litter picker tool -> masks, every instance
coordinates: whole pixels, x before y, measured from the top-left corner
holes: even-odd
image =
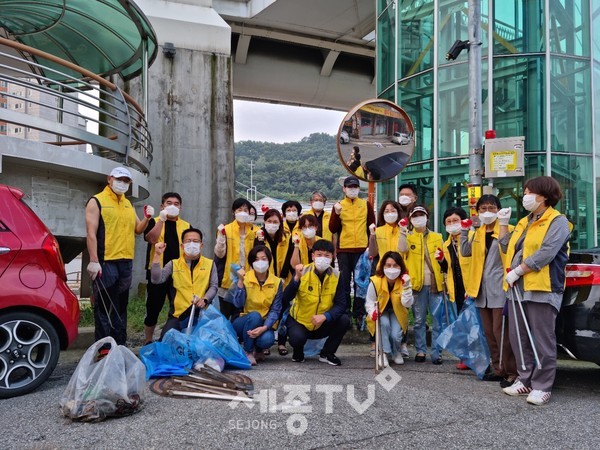
[[[375,322],[375,372],[378,373],[384,368],[383,359],[383,353],[381,337],[380,314],[378,301],[376,299],[375,304],[375,312],[377,319]]]
[[[515,323],[515,327],[517,336],[518,345],[521,358],[521,366],[523,371],[527,370],[526,369],[522,345],[520,329],[518,325],[518,319],[515,302],[514,297],[514,293],[511,287],[510,292],[510,299],[512,306],[513,314]]]
[[[530,328],[522,304],[522,300],[520,292],[516,286],[512,286],[513,294],[513,302],[516,296],[516,301],[518,304],[527,333],[534,355],[536,362],[537,368],[541,370],[542,366],[538,354]]]

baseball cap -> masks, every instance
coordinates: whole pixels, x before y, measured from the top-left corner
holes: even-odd
[[[344,187],[355,186],[360,186],[358,178],[354,176],[349,176],[344,179]]]
[[[110,172],[110,176],[116,178],[126,177],[130,179],[131,181],[132,177],[132,176],[130,172],[127,168],[123,167],[116,167]]]
[[[427,210],[427,209],[421,206],[416,206],[412,208],[409,214],[409,217],[412,217],[413,214],[417,212],[421,212],[425,214],[428,218],[429,214]]]

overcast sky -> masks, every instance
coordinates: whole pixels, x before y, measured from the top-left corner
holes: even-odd
[[[340,124],[346,112],[255,102],[234,100],[234,138],[235,142],[246,140],[266,141],[280,143],[298,141],[312,133],[323,132],[332,135],[336,135]]]

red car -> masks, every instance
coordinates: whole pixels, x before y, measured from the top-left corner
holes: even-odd
[[[77,298],[67,285],[65,269],[56,239],[44,224],[22,199],[24,194],[21,190],[0,184],[0,398],[12,397],[28,393],[43,383],[51,374],[57,363],[60,350],[68,347],[77,336],[79,317],[79,306]]]

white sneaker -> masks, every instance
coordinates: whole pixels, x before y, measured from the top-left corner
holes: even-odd
[[[400,347],[400,355],[405,358],[409,358],[409,352],[406,343],[402,343]]]
[[[516,380],[512,385],[503,389],[503,392],[508,395],[513,396],[517,396],[528,395],[533,390],[530,388],[525,386],[520,380]]]
[[[400,365],[404,364],[404,360],[402,354],[398,354],[393,358],[393,362],[398,365]]]
[[[381,354],[382,367],[385,368],[389,366],[389,362],[386,354],[384,353]]]
[[[529,394],[527,398],[527,402],[534,405],[543,405],[549,402],[551,398],[551,392],[546,392],[539,390],[532,390],[530,394]]]

